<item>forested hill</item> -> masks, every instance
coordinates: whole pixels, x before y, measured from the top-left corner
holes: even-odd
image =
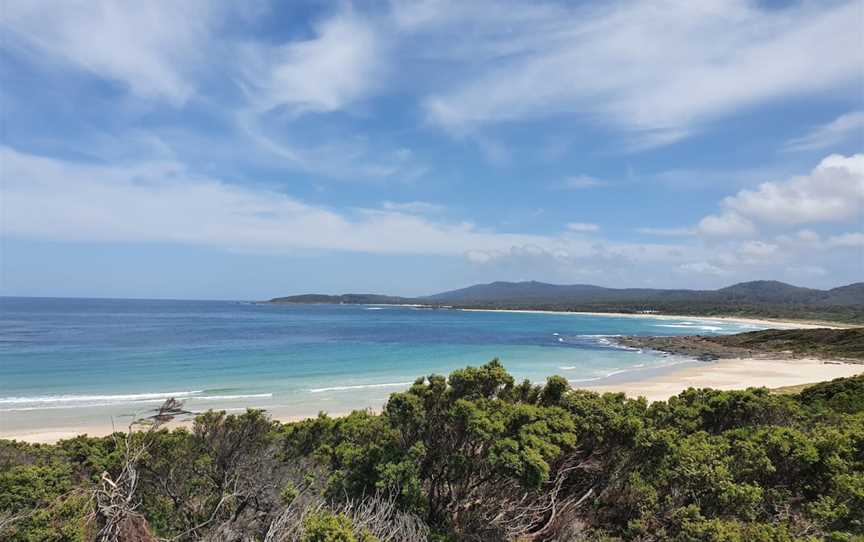
[[[418,303],[436,306],[451,306],[469,308],[536,309],[575,311],[625,312],[655,311],[659,313],[714,316],[727,315],[824,320],[864,324],[864,282],[823,290],[799,287],[776,281],[754,281],[741,283],[715,290],[659,289],[632,288],[616,289],[584,284],[560,285],[531,281],[521,282],[493,282],[417,298],[409,298],[370,294],[318,295],[304,295],[275,298],[271,302],[284,303]]]
[[[844,306],[864,305],[864,282],[826,290],[799,287],[777,281],[755,281],[740,283],[716,290],[654,289],[642,289],[636,288],[620,289],[581,284],[573,285],[558,285],[532,281],[522,282],[496,282],[478,285],[428,296],[429,300],[456,303],[649,303],[689,302],[693,301],[721,303],[735,302],[748,303],[798,303],[825,306],[833,305]]]
[[[475,286],[429,296],[430,301],[477,308],[530,308],[575,311],[628,312],[654,311],[658,313],[714,316],[727,315],[821,320],[856,323],[864,323],[864,281],[828,290],[823,290],[799,287],[776,281],[755,281],[740,283],[716,290],[622,289],[606,288],[589,285],[556,285],[533,282],[499,282]]]

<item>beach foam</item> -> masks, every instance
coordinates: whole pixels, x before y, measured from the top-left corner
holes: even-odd
[[[703,325],[699,325],[688,323],[681,323],[679,324],[655,324],[655,327],[677,328],[690,329],[696,329],[708,331],[719,331],[725,329],[719,326]]]
[[[203,390],[194,390],[191,391],[158,392],[120,395],[59,395],[23,397],[10,397],[0,398],[0,404],[67,403],[100,401],[117,402],[115,401],[130,402],[155,399],[182,398],[192,396],[198,394],[203,393]]]
[[[178,399],[184,401],[210,401],[237,400],[272,397],[273,393],[241,394],[223,394],[203,395],[209,390],[186,390],[188,391],[156,392],[129,394],[83,395],[59,395],[8,397],[0,397],[1,412],[44,410],[76,408],[98,407],[129,404],[156,404],[161,403],[170,398]]]
[[[400,382],[398,383],[386,383],[376,384],[354,385],[337,386],[320,388],[314,388],[309,390],[310,393],[318,393],[334,391],[345,391],[362,389],[375,388],[402,387],[410,386],[413,382]]]

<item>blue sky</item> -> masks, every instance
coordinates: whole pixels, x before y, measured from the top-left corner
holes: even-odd
[[[380,292],[415,295],[501,279],[627,286],[714,288],[743,280],[766,278],[828,288],[864,278],[864,2],[760,2],[739,0],[586,2],[111,2],[6,1],[0,18],[0,102],[2,106],[0,295],[31,295],[255,299],[300,292]]]

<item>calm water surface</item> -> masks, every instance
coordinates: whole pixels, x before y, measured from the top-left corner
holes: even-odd
[[[182,301],[27,298],[0,298],[0,430],[104,423],[105,418],[124,419],[155,407],[169,395],[184,399],[189,409],[262,407],[280,415],[313,415],[322,410],[337,414],[355,408],[380,407],[391,392],[404,388],[418,376],[481,364],[497,356],[514,376],[536,380],[558,373],[575,382],[599,379],[623,372],[667,365],[681,360],[662,355],[618,348],[611,344],[609,336],[735,333],[754,326],[695,319],[673,320],[545,314],[473,312],[402,307],[346,305],[269,305],[224,301]]]

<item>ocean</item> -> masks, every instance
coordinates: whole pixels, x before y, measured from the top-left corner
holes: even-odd
[[[496,356],[515,377],[541,381],[552,374],[560,374],[575,384],[619,377],[686,361],[673,356],[616,347],[610,339],[616,335],[724,334],[756,329],[753,325],[691,318],[670,319],[554,314],[467,311],[399,306],[329,305],[277,305],[227,301],[13,298],[0,298],[0,430],[7,432],[23,429],[86,427],[115,423],[119,429],[171,396],[183,400],[189,410],[263,408],[281,417],[310,416],[322,411],[337,414],[360,408],[381,408],[390,393],[407,388],[417,377],[485,363]]]

